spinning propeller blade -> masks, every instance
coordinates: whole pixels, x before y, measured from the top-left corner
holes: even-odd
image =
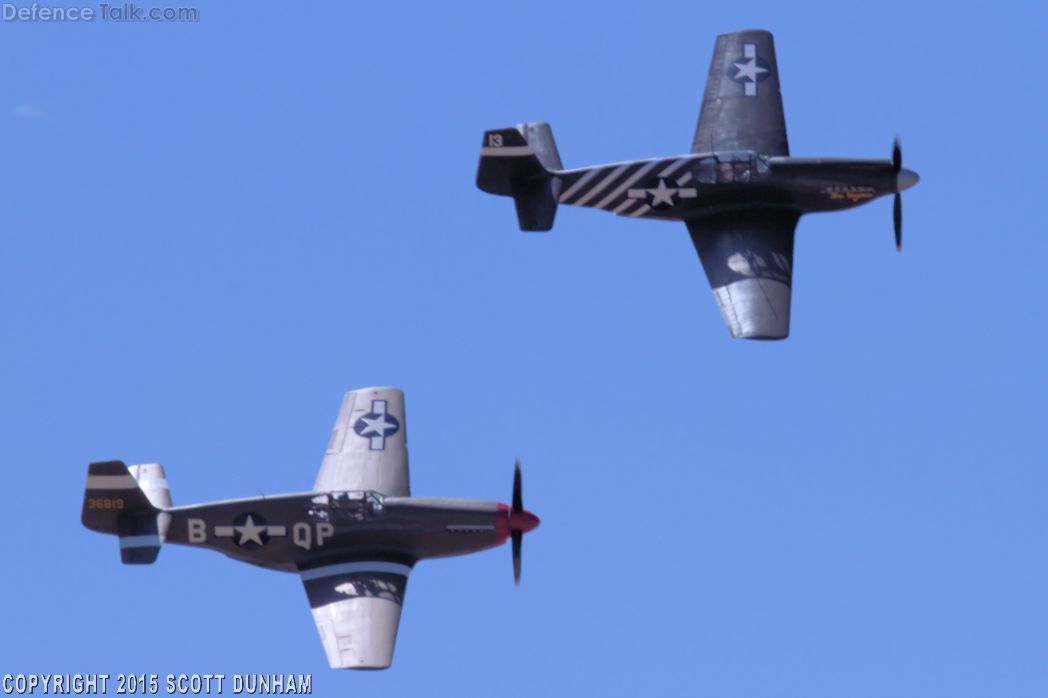
[[[898,137],[893,141],[892,156],[892,165],[896,178],[896,191],[894,196],[893,211],[894,237],[897,250],[900,253],[902,249],[902,208],[901,195],[902,183],[899,176],[902,172],[902,154],[901,147]]]
[[[508,515],[508,522],[509,532],[512,544],[512,553],[514,577],[515,583],[519,585],[521,576],[521,566],[522,542],[524,534],[534,529],[539,523],[539,519],[523,508],[521,467],[518,459],[515,465],[511,505]]]
[[[519,585],[521,576],[521,559],[523,532],[518,527],[511,530],[513,566],[515,584]],[[522,477],[519,459],[515,463],[512,497],[512,514],[518,514],[523,511],[522,496]]]

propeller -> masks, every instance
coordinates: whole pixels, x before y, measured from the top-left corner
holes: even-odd
[[[511,531],[514,580],[516,585],[520,585],[521,571],[521,559],[523,532],[520,528],[512,527]],[[522,483],[521,466],[518,458],[515,465],[512,495],[511,516],[511,526],[513,519],[513,515],[519,515],[524,511],[522,500]]]
[[[893,142],[891,165],[895,178],[893,214],[894,233],[897,250],[901,252],[902,242],[902,212],[901,193],[915,185],[920,179],[917,173],[902,166],[902,152],[898,137]]]
[[[521,558],[522,542],[524,534],[534,529],[539,523],[539,519],[531,513],[524,509],[522,497],[522,478],[519,458],[515,465],[511,505],[508,514],[508,525],[512,546],[513,571],[515,583],[519,586],[521,575]]]
[[[897,251],[901,253],[902,245],[902,215],[901,190],[899,185],[900,175],[902,171],[902,153],[900,143],[898,137],[893,141],[892,156],[892,167],[897,181],[896,191],[894,196],[893,211],[894,237]]]
[[[893,211],[894,234],[897,251],[901,253],[902,245],[902,215],[901,194],[896,192],[894,196]]]
[[[521,465],[519,459],[515,463],[514,480],[512,494],[512,510],[518,513],[523,511],[522,496],[522,486]]]

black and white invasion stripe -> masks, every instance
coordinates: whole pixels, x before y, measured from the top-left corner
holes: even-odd
[[[587,206],[611,211],[616,214],[640,217],[652,209],[644,200],[626,196],[633,186],[642,187],[659,178],[670,177],[696,157],[689,155],[672,158],[665,158],[627,162],[571,171],[562,175],[564,187],[558,203],[579,206]]]

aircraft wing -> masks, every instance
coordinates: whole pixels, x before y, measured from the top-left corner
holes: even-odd
[[[787,337],[789,332],[794,233],[799,214],[791,209],[747,208],[690,220],[687,226],[723,316],[733,336],[740,338],[763,339],[779,339]]]
[[[377,561],[353,561],[300,570],[300,574],[325,651],[331,668],[356,669],[383,669],[391,664],[408,574],[412,568],[405,564]]]
[[[333,433],[314,486],[314,491],[351,490],[375,490],[389,496],[409,496],[409,476],[403,391],[393,388],[369,388],[346,393],[334,427]]]
[[[765,155],[788,156],[788,145],[773,38],[769,32],[754,30],[718,36],[708,76],[704,98],[693,144],[693,152],[706,152],[724,150],[754,150]]]

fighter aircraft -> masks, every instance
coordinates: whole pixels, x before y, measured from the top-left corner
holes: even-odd
[[[538,122],[485,132],[476,182],[481,191],[513,197],[521,231],[550,231],[558,203],[602,209],[626,217],[685,221],[725,321],[735,338],[780,339],[789,335],[794,230],[802,213],[847,209],[893,193],[895,241],[901,252],[902,214],[900,193],[918,182],[918,174],[902,167],[901,150],[896,140],[891,160],[790,158],[772,34],[754,29],[717,37],[691,154],[564,170],[548,123]]]
[[[403,392],[393,388],[369,388],[346,393],[314,486],[311,492],[239,499],[173,508],[164,470],[159,464],[126,466],[120,460],[89,464],[81,522],[89,529],[118,536],[122,562],[129,564],[154,563],[164,542],[216,550],[238,561],[300,575],[331,668],[380,669],[390,666],[408,575],[418,560],[465,554],[495,547],[511,538],[515,581],[519,583],[522,537],[540,523],[537,517],[523,508],[519,462],[515,470],[511,505],[473,500],[410,497]]]

